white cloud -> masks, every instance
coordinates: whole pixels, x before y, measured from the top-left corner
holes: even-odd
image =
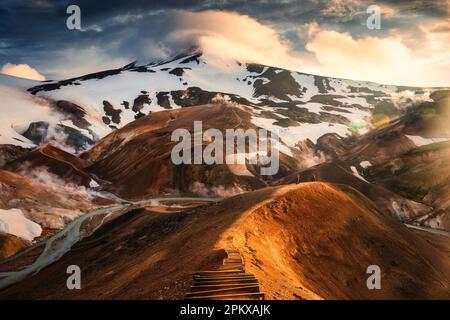
[[[290,67],[296,64],[300,66],[298,59],[292,55],[291,51],[290,44],[277,33],[273,28],[264,25],[251,17],[231,12],[212,11],[196,12],[187,12],[183,11],[177,13],[176,20],[176,30],[169,35],[169,41],[176,43],[182,41],[200,46],[205,54],[211,58],[224,59],[235,58],[240,60],[265,64],[275,64],[279,66]]]
[[[349,33],[344,33],[320,28],[317,24],[309,24],[308,40],[305,48],[314,54],[320,65],[313,67],[310,71],[332,76],[362,80],[368,80],[382,83],[424,86],[446,86],[450,85],[448,74],[450,62],[450,57],[447,53],[448,43],[431,34],[428,35],[428,40],[421,43],[416,47],[407,46],[402,34],[398,32],[394,35],[383,37],[364,37],[356,39]]]
[[[207,11],[197,12],[177,11],[167,23],[168,35],[157,41],[142,38],[140,49],[150,56],[167,57],[181,48],[197,45],[201,48],[210,63],[218,62],[218,66],[233,59],[245,62],[253,62],[316,74],[391,84],[426,86],[450,86],[448,76],[450,69],[450,32],[446,23],[438,20],[423,22],[414,29],[392,30],[385,36],[375,36],[357,37],[350,33],[325,29],[315,23],[301,26],[297,29],[305,31],[299,36],[306,45],[303,52],[294,49],[296,44],[283,37],[274,27],[262,23],[251,17],[232,12],[218,11]],[[120,67],[130,62],[127,58],[113,56],[110,52],[118,52],[119,43],[112,43],[106,48],[92,46],[79,49],[72,48],[60,51],[47,65],[41,68],[45,73],[67,78],[103,70]],[[360,8],[354,0],[334,0],[335,8],[324,7],[325,12],[338,16],[348,11],[360,14]],[[146,15],[126,15],[115,18],[112,23],[124,23],[138,19],[143,19]],[[383,18],[389,18],[396,14],[396,9],[382,4]]]
[[[175,30],[169,34],[167,41],[169,47],[182,43],[199,45],[210,62],[232,59],[249,62],[253,62],[322,75],[391,84],[425,86],[449,86],[448,73],[450,68],[449,47],[449,32],[441,32],[447,25],[438,25],[438,21],[430,22],[429,26],[425,25],[426,30],[425,43],[416,43],[409,41],[414,35],[412,30],[406,31],[392,30],[391,35],[355,38],[351,33],[335,31],[321,28],[316,22],[299,27],[305,34],[300,36],[306,43],[305,47],[306,51],[301,53],[293,49],[293,44],[283,37],[275,29],[248,16],[230,12],[217,11],[189,12],[181,11],[176,14]],[[335,0],[337,7],[328,13],[338,15],[347,10],[358,12],[356,1]],[[386,19],[392,17],[397,10],[383,4],[382,9]],[[440,32],[431,32],[432,27],[438,28]]]
[[[35,69],[31,67],[27,64],[14,64],[8,63],[3,65],[0,71],[2,73],[7,74],[13,76],[24,78],[41,81],[45,80],[45,76],[41,74]]]
[[[389,82],[401,83],[411,79],[411,73],[415,73],[414,67],[411,63],[411,52],[401,41],[398,37],[388,37],[384,38],[374,37],[366,37],[358,39],[354,39],[350,33],[342,33],[332,30],[321,29],[318,25],[314,24],[309,26],[308,40],[305,48],[314,54],[320,64],[320,73],[328,73],[328,75],[346,78],[368,80],[384,83]]]

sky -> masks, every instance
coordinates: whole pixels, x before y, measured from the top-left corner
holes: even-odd
[[[308,73],[390,84],[422,86],[450,86],[450,0],[375,1],[361,0],[251,0],[202,0],[107,1],[25,0],[0,0],[0,72],[17,76],[39,80],[62,79],[122,66],[134,61],[143,64],[171,57],[193,47],[198,47],[213,61],[228,59],[265,64]],[[66,25],[68,5],[79,5],[81,12],[81,30],[69,30]],[[372,15],[366,11],[372,4],[381,10],[380,29],[369,29],[366,22]]]

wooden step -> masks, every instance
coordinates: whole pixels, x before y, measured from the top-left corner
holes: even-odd
[[[241,260],[225,260],[224,259],[223,264],[243,264],[243,261]]]
[[[244,267],[243,266],[242,264],[225,264],[221,266],[214,270],[221,270],[225,268],[231,269],[234,268],[240,269]]]
[[[234,273],[238,273],[239,271],[238,272],[231,270],[208,270],[206,271],[200,271],[194,272],[194,276],[210,276],[229,275]],[[249,275],[244,272],[239,272],[242,274]]]
[[[204,280],[196,281],[195,280],[194,285],[200,285],[219,284],[223,283],[225,284],[229,283],[230,284],[242,283],[243,284],[256,284],[258,283],[257,279],[253,278],[254,279],[244,279],[218,280]]]
[[[243,263],[241,262],[226,262],[228,263],[223,263],[222,266],[231,265],[236,265],[243,266]]]
[[[205,283],[217,281],[256,281],[258,280],[254,277],[235,277],[229,278],[229,277],[227,278],[214,278],[202,279],[198,279],[194,280],[194,283]]]
[[[198,277],[193,277],[194,281],[211,280],[224,280],[243,279],[255,279],[257,278],[253,275],[245,275],[241,273],[235,273],[237,274],[232,274],[225,276],[218,276]]]
[[[243,273],[244,271],[244,270],[241,266],[241,268],[232,267],[234,268],[222,268],[217,270],[222,271],[224,270],[228,271],[232,271],[237,274]]]
[[[219,284],[209,284],[201,285],[197,284],[193,286],[191,286],[191,292],[199,292],[211,290],[227,289],[236,288],[240,288],[250,286],[258,286],[258,290],[259,289],[259,285],[254,283],[249,283],[251,284],[245,283],[234,283],[236,284],[230,283],[223,283]]]
[[[234,265],[229,266],[225,265],[226,266],[222,266],[216,269],[219,270],[231,270],[229,271],[233,270],[237,272],[244,272],[244,270],[242,266],[232,266]]]
[[[193,276],[194,279],[201,278],[221,277],[254,277],[254,275],[253,274],[249,274],[241,271],[239,272],[220,273],[208,274],[198,274]]]
[[[224,260],[223,258],[223,263],[230,262],[239,262],[239,263],[243,261],[241,258],[225,258]]]
[[[212,300],[237,300],[241,299],[244,300],[260,300],[264,299],[264,294],[262,293],[243,293],[241,294],[228,294],[204,296],[198,297],[194,296],[190,297],[186,297],[186,299],[193,299]]]
[[[226,271],[210,270],[204,270],[202,271],[196,271],[195,270],[194,275],[198,274],[211,273],[215,274],[214,273],[220,274],[218,273],[230,273],[230,271]]]
[[[187,294],[187,297],[197,296],[198,297],[211,295],[226,294],[248,293],[258,293],[259,291],[259,285],[245,285],[243,286],[237,286],[229,288],[213,289],[195,292],[195,293],[191,292]]]
[[[257,278],[252,274],[245,272],[244,263],[240,252],[231,245],[225,249],[228,257],[222,260],[222,265],[212,270],[204,270],[193,272],[193,284],[190,289],[190,292],[186,294],[186,299],[208,299],[212,300],[229,299],[264,299],[264,294],[260,292],[259,284]]]
[[[218,275],[204,276],[196,276],[195,275],[194,280],[201,279],[225,279],[244,278],[256,278],[254,275],[241,273],[236,273],[232,274],[224,275],[216,274]]]

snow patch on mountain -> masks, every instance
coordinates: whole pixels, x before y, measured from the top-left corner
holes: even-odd
[[[8,210],[0,209],[0,232],[14,235],[21,238],[25,240],[31,241],[35,238],[41,235],[42,229],[40,225],[26,218],[20,209],[10,209]]]
[[[427,145],[440,142],[450,141],[450,138],[425,138],[420,136],[406,135],[405,136],[409,139],[418,147]]]
[[[228,60],[222,64],[208,63],[207,58],[197,51],[166,61],[137,66],[133,63],[121,68],[61,81],[41,82],[22,80],[6,76],[0,79],[0,84],[8,81],[17,95],[1,92],[2,96],[10,96],[12,101],[2,105],[2,117],[0,143],[9,143],[29,147],[33,146],[32,142],[20,135],[32,121],[46,121],[50,123],[60,123],[77,130],[84,135],[96,141],[114,130],[150,113],[164,110],[222,101],[247,105],[255,116],[252,121],[260,127],[269,130],[280,129],[282,140],[290,147],[294,147],[300,141],[310,140],[315,143],[324,134],[335,133],[342,137],[352,133],[363,134],[372,128],[371,119],[377,103],[391,101],[395,106],[404,102],[403,91],[407,101],[429,97],[429,91],[383,85],[367,82],[318,76],[271,67]],[[34,104],[35,100],[68,101],[82,108],[89,128],[49,110],[43,111]],[[28,110],[36,110],[36,117],[22,109],[18,112],[21,116],[14,114],[9,105],[21,105]],[[33,95],[22,92],[27,87]],[[11,127],[11,121],[22,123]],[[287,154],[291,151],[286,148],[283,152]]]
[[[326,133],[335,133],[342,137],[346,137],[350,132],[349,128],[345,125],[325,122],[314,124],[316,123],[301,123],[297,126],[282,127],[274,124],[277,120],[264,118],[253,116],[251,120],[253,124],[268,131],[274,132],[275,130],[279,130],[279,134],[282,141],[289,147],[295,148],[298,143],[308,139],[316,144],[318,139]]]
[[[34,143],[21,135],[28,127],[31,122],[44,121],[57,123],[62,119],[52,111],[44,99],[32,96],[18,87],[4,82],[10,80],[11,77],[0,76],[0,94],[1,98],[0,107],[0,144],[8,144],[15,145],[27,148],[34,147]],[[15,80],[12,84],[20,84],[20,80]]]
[[[360,164],[361,167],[365,169],[373,165],[368,161],[362,161]]]
[[[351,166],[352,173],[355,175],[353,176],[355,176],[361,180],[362,180],[369,183],[364,177],[362,177],[355,166]]]

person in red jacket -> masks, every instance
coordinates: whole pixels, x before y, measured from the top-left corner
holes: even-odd
[[[297,173],[296,178],[296,184],[299,184],[301,180],[301,178],[300,173]]]

